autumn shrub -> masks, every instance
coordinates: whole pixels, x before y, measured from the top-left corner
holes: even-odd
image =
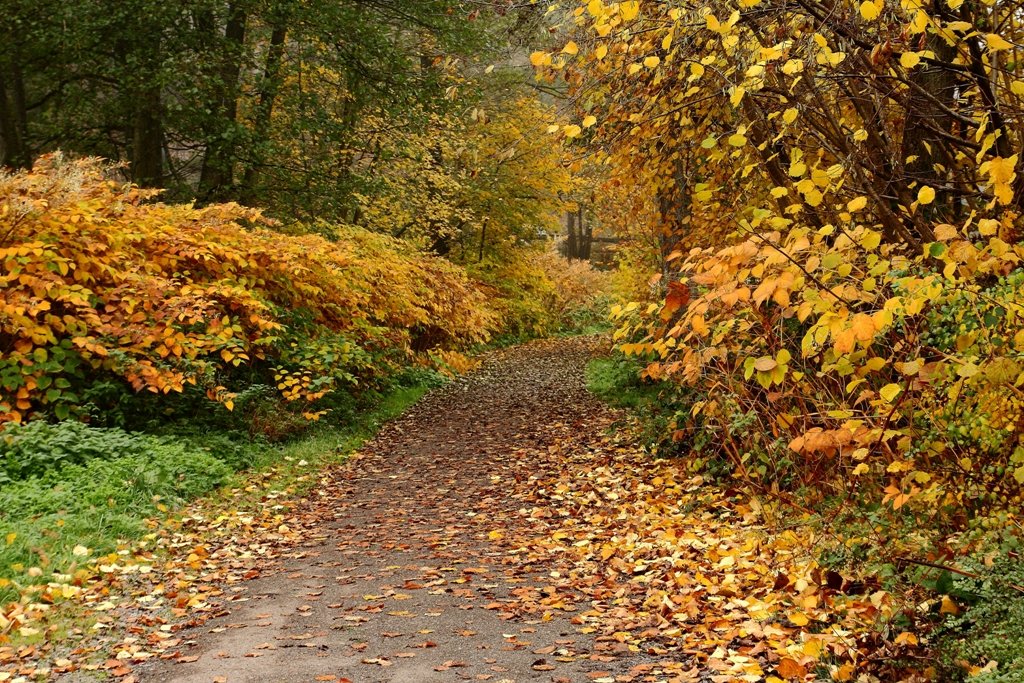
[[[838,499],[861,498],[884,505],[907,532],[895,535],[901,545],[926,547],[926,529],[948,533],[970,529],[972,517],[998,509],[1016,517],[1024,474],[1020,385],[1024,380],[1023,272],[1016,270],[1019,251],[993,235],[968,237],[951,226],[942,226],[921,257],[906,256],[869,227],[848,224],[844,229],[792,230],[785,234],[768,232],[722,249],[693,250],[680,268],[689,275],[671,286],[663,304],[618,308],[620,349],[649,360],[645,375],[698,389],[675,428],[709,434],[711,447],[727,454],[737,475],[766,490],[802,489]]]
[[[314,234],[284,235],[256,211],[231,204],[199,207],[158,203],[154,192],[107,180],[102,164],[94,160],[67,161],[58,155],[42,159],[32,171],[0,176],[0,387],[0,419],[12,422],[39,415],[88,417],[83,396],[105,381],[160,396],[180,394],[190,385],[231,410],[237,392],[254,383],[277,387],[283,405],[311,420],[324,414],[317,401],[396,368],[417,351],[468,345],[487,340],[497,322],[481,290],[458,268],[389,238],[348,227],[339,228],[335,241]]]
[[[559,332],[581,331],[606,324],[608,310],[611,304],[610,275],[593,267],[586,261],[566,259],[547,246],[521,250],[499,261],[490,261],[471,267],[469,272],[494,289],[493,301],[501,317],[501,331],[514,338],[536,337]]]
[[[1024,456],[1021,418],[1024,348],[1022,248],[1024,62],[1017,57],[1024,33],[1016,3],[843,0],[827,3],[746,0],[706,3],[575,0],[556,15],[566,39],[555,49],[531,54],[538,78],[567,88],[576,120],[551,127],[570,147],[601,159],[624,197],[648,198],[622,220],[622,231],[641,254],[648,278],[630,278],[637,302],[617,309],[619,349],[646,362],[646,377],[678,386],[664,397],[676,416],[664,431],[665,444],[692,444],[699,458],[719,458],[758,500],[821,526],[814,541],[848,560],[846,569],[875,572],[905,592],[913,560],[954,567],[981,549],[1003,555],[1019,549]],[[915,610],[909,606],[900,623],[879,625],[884,638],[913,623]]]

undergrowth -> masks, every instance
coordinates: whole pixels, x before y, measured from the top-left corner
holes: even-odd
[[[938,633],[944,679],[954,680],[968,680],[972,683],[1021,683],[1024,679],[1024,564],[1014,559],[998,559],[994,561],[974,561],[969,568],[975,576],[947,575],[948,591],[959,602],[968,606],[965,611],[947,615]]]
[[[149,530],[146,519],[168,515],[185,502],[204,496],[223,486],[237,485],[252,473],[274,468],[282,487],[316,480],[303,476],[318,467],[340,461],[376,433],[380,426],[403,412],[433,386],[445,381],[436,371],[413,368],[392,379],[384,388],[364,394],[344,419],[316,424],[295,438],[276,444],[236,429],[211,429],[209,425],[168,424],[160,435],[127,432],[118,428],[96,428],[73,422],[13,424],[0,433],[0,454],[7,479],[0,487],[0,600],[16,599],[25,585],[45,583],[54,572],[71,573],[84,558],[100,556],[116,549],[121,542],[141,537]]]
[[[617,355],[612,357],[601,357],[593,359],[586,368],[586,378],[588,389],[599,398],[616,407],[637,410],[647,407],[658,398],[659,387],[655,384],[640,379],[641,365],[636,361]]]

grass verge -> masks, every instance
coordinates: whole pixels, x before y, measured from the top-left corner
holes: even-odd
[[[302,492],[315,484],[317,468],[340,462],[374,435],[385,422],[401,414],[437,382],[429,378],[418,375],[414,381],[373,396],[372,406],[358,411],[342,424],[316,426],[302,436],[280,445],[245,441],[242,435],[221,432],[160,436],[86,427],[77,423],[41,424],[2,433],[0,446],[11,462],[50,459],[53,463],[43,473],[9,481],[0,488],[0,602],[22,599],[32,586],[48,583],[55,574],[71,575],[87,558],[105,555],[153,530],[147,520],[170,516],[185,503],[208,496],[211,508],[223,503],[218,491],[257,489],[244,485],[249,478],[272,479],[274,487]]]

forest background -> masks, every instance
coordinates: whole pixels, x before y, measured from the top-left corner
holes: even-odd
[[[869,566],[876,577],[978,605],[966,614],[942,600],[898,614],[901,626],[946,629],[955,643],[945,671],[1011,681],[1024,663],[964,633],[1007,633],[1024,624],[1019,558],[1022,434],[1021,201],[1022,30],[1017,5],[996,0],[784,2],[745,0],[714,7],[677,2],[459,3],[441,1],[137,0],[115,3],[12,0],[5,13],[0,71],[0,205],[0,375],[4,460],[0,506],[11,527],[2,556],[10,596],[69,561],[79,547],[112,548],[119,537],[142,532],[138,517],[117,513],[106,529],[53,534],[55,520],[87,519],[99,500],[148,511],[199,494],[311,430],[344,429],[372,406],[410,400],[424,388],[473,365],[466,353],[481,344],[595,327],[614,291],[617,358],[594,371],[617,392],[637,383],[653,452],[682,456],[694,472],[743,483],[769,516],[796,514],[820,536],[823,567]],[[549,250],[565,214],[620,234],[619,267],[612,277]],[[113,492],[110,483],[141,467],[145,488]]]

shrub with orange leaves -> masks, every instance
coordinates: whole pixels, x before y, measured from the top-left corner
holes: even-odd
[[[316,235],[283,235],[257,211],[232,204],[199,207],[158,203],[155,192],[110,181],[98,160],[67,161],[58,155],[42,159],[33,170],[0,177],[0,421],[18,421],[40,413],[65,418],[80,411],[81,390],[99,377],[118,378],[135,390],[167,395],[194,384],[231,409],[234,377],[256,372],[311,418],[317,417],[316,401],[364,376],[380,372],[391,362],[419,350],[454,348],[487,340],[497,323],[482,291],[460,269],[443,260],[421,254],[400,242],[353,228],[341,228],[333,242]]]

